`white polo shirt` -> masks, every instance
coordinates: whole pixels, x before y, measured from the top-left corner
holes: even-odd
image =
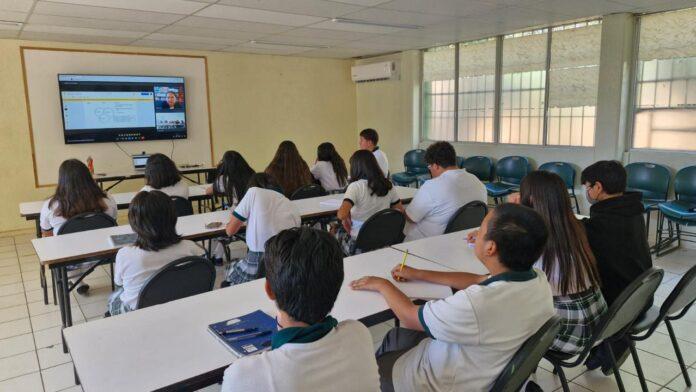
[[[487,192],[484,184],[475,176],[469,173],[464,169],[457,169],[444,171],[440,176],[427,181],[422,185],[406,209],[406,215],[416,223],[408,223],[405,231],[406,237],[405,241],[409,241],[443,234],[448,223],[458,209],[471,201],[478,201],[487,202]]]
[[[389,170],[389,165],[388,160],[386,155],[379,147],[375,147],[375,150],[373,150],[373,153],[377,161],[385,176],[385,177],[388,176]]]
[[[146,184],[140,191],[148,191],[157,190],[162,192],[166,194],[171,197],[174,196],[178,196],[183,198],[188,199],[189,195],[189,187],[183,180],[179,180],[176,184],[158,189],[152,187]]]
[[[238,359],[226,369],[222,386],[222,392],[245,391],[277,391],[298,392],[313,391],[342,392],[376,392],[380,390],[378,370],[374,354],[371,335],[365,326],[355,320],[348,320],[339,323],[333,330],[319,340],[309,343],[287,343],[276,349],[259,354]]]
[[[336,174],[334,170],[331,162],[327,161],[317,161],[310,170],[314,178],[319,181],[321,185],[326,191],[330,191],[339,190],[343,188],[338,182]]]
[[[345,193],[344,200],[348,201],[353,205],[350,211],[352,224],[351,229],[351,237],[356,238],[361,227],[365,220],[366,220],[379,211],[392,207],[400,201],[399,197],[394,187],[391,188],[385,196],[379,196],[372,194],[372,190],[369,188],[367,180],[361,179],[349,184]]]
[[[250,251],[257,252],[263,252],[267,240],[281,231],[301,225],[301,215],[294,204],[282,194],[276,191],[257,187],[253,187],[248,189],[245,195],[234,210],[233,215],[238,219],[246,223],[246,243]]]
[[[58,207],[58,202],[50,204],[51,199],[47,199],[43,205],[40,214],[40,226],[43,231],[51,231],[52,229],[54,235],[57,235],[60,229],[67,219],[62,216],[56,215],[56,211]],[[109,195],[103,199],[106,206],[104,213],[115,219],[117,218],[117,204],[113,197]]]
[[[392,374],[395,391],[488,391],[501,372],[521,345],[555,314],[550,286],[543,272],[534,269],[526,272],[510,272],[497,275],[478,285],[473,285],[445,299],[428,302],[420,308],[419,317],[425,330],[431,337],[423,340],[415,347],[404,354],[395,363]]]

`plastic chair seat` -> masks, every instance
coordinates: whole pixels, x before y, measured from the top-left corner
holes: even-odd
[[[662,213],[669,218],[687,221],[687,222],[692,221],[696,224],[696,203],[692,203],[680,200],[674,200],[658,204],[659,208]]]
[[[486,183],[485,186],[489,195],[493,197],[500,197],[505,196],[513,192],[515,188],[514,186],[505,184],[500,182],[493,183]]]
[[[643,200],[642,203],[646,211],[653,211],[658,210],[658,207],[660,203],[667,202],[664,200]]]
[[[642,318],[639,319],[634,323],[629,332],[630,335],[635,335],[647,330],[653,325],[660,315],[660,308],[654,305],[653,304],[645,313]]]
[[[393,174],[392,174],[391,178],[393,182],[394,182],[400,185],[406,184],[407,185],[416,181],[417,181],[417,177],[415,175],[407,173],[408,172],[401,172]]]
[[[545,355],[545,357],[549,359],[553,359],[554,362],[567,361],[576,356],[578,354],[571,354],[553,350],[548,350]]]

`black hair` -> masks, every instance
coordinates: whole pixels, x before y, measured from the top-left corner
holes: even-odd
[[[158,251],[180,242],[181,238],[176,231],[177,214],[175,210],[174,203],[169,196],[160,191],[153,190],[149,192],[145,191],[139,192],[132,200],[129,207],[128,218],[131,227],[138,237],[134,245],[146,251]]]
[[[222,179],[222,183],[226,197],[231,204],[235,200],[240,201],[245,195],[250,178],[255,172],[239,152],[235,151],[226,151],[218,166],[217,178]],[[217,187],[217,180],[212,186]]]
[[[146,184],[155,189],[160,189],[174,185],[181,180],[181,176],[175,163],[166,155],[159,153],[155,153],[148,158],[144,174]]]
[[[495,242],[501,263],[513,271],[526,271],[530,269],[543,253],[548,237],[548,231],[542,217],[531,208],[515,204],[505,203],[496,207],[492,212],[485,235],[485,239]]]
[[[456,153],[454,147],[449,142],[443,141],[439,141],[430,145],[426,150],[424,159],[427,164],[436,164],[441,167],[445,168],[457,165],[456,158]]]
[[[94,212],[101,212],[105,211],[107,207],[103,199],[107,197],[105,192],[96,184],[87,166],[82,162],[76,159],[69,159],[61,163],[59,168],[58,183],[56,190],[49,202],[51,209],[55,203],[56,205],[55,215],[68,219],[81,213]]]
[[[343,187],[347,184],[348,172],[344,160],[337,152],[333,144],[329,142],[325,142],[320,144],[317,149],[317,161],[327,161],[331,163],[339,186]]]
[[[286,140],[280,143],[274,157],[266,169],[265,172],[273,176],[275,180],[281,187],[288,198],[298,189],[302,187],[313,183],[314,179],[307,164],[301,156],[295,144],[291,141]]]
[[[337,240],[327,232],[306,227],[283,230],[268,240],[265,245],[264,262],[267,281],[276,298],[277,307],[295,320],[310,324],[316,324],[325,318],[331,310],[341,288],[344,277],[343,264],[343,253]]]
[[[601,183],[604,190],[607,194],[615,194],[622,193],[625,191],[627,183],[627,174],[625,169],[620,162],[613,160],[606,160],[602,161],[599,161],[589,166],[582,171],[581,176],[581,184],[589,183],[593,185],[597,182]]]
[[[372,142],[375,146],[377,145],[379,140],[379,136],[376,130],[371,128],[367,128],[367,129],[362,130],[359,135],[361,137],[367,140]]]
[[[393,185],[385,176],[372,152],[365,150],[358,150],[350,157],[351,175],[351,182],[362,180],[367,180],[371,193],[380,197],[386,196]]]
[[[282,189],[272,176],[266,173],[255,173],[250,177],[247,189],[255,187],[277,191],[282,194],[283,193]]]

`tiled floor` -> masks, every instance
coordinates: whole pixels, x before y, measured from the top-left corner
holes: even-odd
[[[57,306],[43,304],[39,281],[38,262],[29,241],[34,234],[30,231],[0,234],[0,392],[43,391],[82,391],[74,383],[73,370],[70,354],[63,354],[60,335],[60,317]],[[687,391],[665,328],[661,327],[651,338],[638,344],[640,357],[651,391]],[[109,268],[99,268],[85,280],[92,287],[88,296],[73,294],[72,298],[74,323],[79,323],[102,317],[110,291]],[[664,268],[666,272],[665,278],[657,294],[656,301],[662,302],[685,271],[696,262],[696,250],[680,250],[660,259],[655,260],[655,264]],[[684,358],[690,367],[691,378],[696,382],[696,311],[692,310],[685,318],[674,324]],[[586,371],[583,366],[566,371],[573,391],[615,391],[617,388],[613,377],[606,377],[597,371]],[[543,362],[534,377],[546,392],[560,389],[560,383],[552,373],[548,362]],[[632,361],[628,359],[621,370],[624,382],[628,391],[639,391],[640,387]],[[394,324],[390,322],[370,327],[376,348],[385,334]],[[218,391],[220,386],[214,385],[204,389],[208,391]]]

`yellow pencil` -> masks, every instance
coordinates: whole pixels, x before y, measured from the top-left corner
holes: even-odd
[[[409,253],[408,248],[405,253],[400,267],[400,271],[402,271],[405,265],[407,257]]]

